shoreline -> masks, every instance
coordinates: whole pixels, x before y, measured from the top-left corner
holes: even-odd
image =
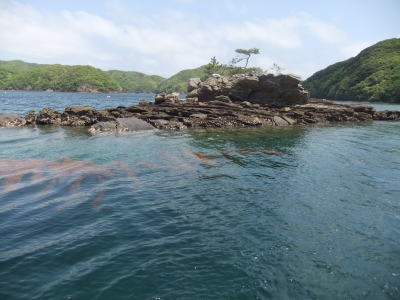
[[[142,92],[144,93],[125,92],[81,92],[63,91],[45,91],[19,90],[1,90],[0,88],[0,92],[36,92],[55,93],[62,93],[81,94],[144,94],[149,95],[153,94],[156,95],[156,93],[148,93]]]
[[[48,91],[16,90],[4,90],[0,89],[0,92],[35,92],[56,93],[61,93],[82,94],[140,94],[153,95],[157,95],[157,93],[137,92],[82,92],[60,91]],[[317,100],[324,100],[336,102],[342,102],[358,104],[364,104],[368,105],[373,104],[381,104],[396,105],[400,105],[400,102],[395,102],[373,101],[369,101],[361,100],[363,101],[353,100],[338,100],[322,99],[310,98],[310,100],[316,99]],[[187,94],[180,94],[180,96],[187,96]]]
[[[177,95],[170,95],[165,98],[160,98],[158,94],[154,102],[148,102],[143,99],[137,104],[129,107],[121,106],[99,110],[86,106],[67,107],[61,112],[48,108],[43,108],[36,116],[35,111],[30,111],[24,118],[14,114],[6,114],[0,115],[0,126],[11,127],[23,126],[27,124],[71,126],[86,126],[91,133],[103,132],[133,132],[157,128],[162,129],[175,129],[179,130],[189,127],[201,127],[205,128],[218,127],[271,126],[302,126],[314,124],[325,124],[343,122],[368,122],[376,120],[391,121],[400,121],[400,111],[377,111],[371,106],[360,104],[339,104],[333,101],[322,99],[310,99],[308,103],[289,106],[285,105],[269,105],[252,104],[246,101],[242,102],[226,102],[215,100],[201,102],[190,99],[179,99]]]

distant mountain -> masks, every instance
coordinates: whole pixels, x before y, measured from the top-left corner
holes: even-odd
[[[156,93],[158,90],[158,86],[163,82],[167,80],[161,76],[155,75],[147,75],[143,73],[132,71],[128,71],[110,70],[106,72],[122,87],[122,92],[139,93]]]
[[[123,71],[115,70],[103,71],[90,66],[79,66],[52,65],[29,63],[18,60],[11,61],[0,61],[0,89],[29,90],[41,91],[50,89],[56,91],[78,92],[83,91],[113,92],[144,93],[179,92],[183,94],[187,93],[187,86],[190,78],[201,77],[205,75],[204,70],[204,66],[194,69],[190,69],[181,71],[167,79],[157,75],[147,75],[143,73],[132,71]]]
[[[311,97],[328,99],[333,100],[364,100],[373,101],[400,102],[400,39],[395,38],[393,39],[385,40],[363,50],[356,56],[345,61],[334,64],[316,73],[301,84],[310,92]]]
[[[167,93],[178,92],[184,94],[188,93],[187,92],[188,84],[190,78],[200,78],[204,76],[205,75],[204,70],[204,66],[202,66],[195,69],[189,69],[181,71],[171,77],[163,82],[159,85],[157,90],[159,93],[162,92],[169,92]]]
[[[50,65],[48,66],[22,70],[0,67],[0,89],[26,90],[41,91],[50,90],[68,92],[119,92],[122,90],[118,83],[105,72],[90,66],[74,66]],[[24,66],[19,64],[18,67]]]
[[[29,63],[19,60],[5,61],[1,61],[0,59],[0,67],[1,67],[14,70],[30,70],[43,67],[52,66],[49,64],[43,64]]]

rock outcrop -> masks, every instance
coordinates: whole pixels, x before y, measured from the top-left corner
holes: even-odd
[[[31,124],[35,123],[36,118],[35,117],[35,111],[33,110],[31,110],[24,118],[26,122],[26,124]]]
[[[36,119],[36,124],[55,124],[67,126],[87,126],[92,125],[90,132],[133,132],[157,128],[164,129],[183,129],[187,127],[215,127],[238,126],[272,126],[305,125],[321,123],[371,121],[375,120],[400,121],[400,111],[382,111],[378,112],[371,106],[358,104],[344,105],[331,101],[314,99],[302,99],[307,103],[295,104],[288,100],[278,101],[274,104],[268,103],[256,103],[248,101],[255,94],[251,91],[245,102],[232,100],[232,95],[245,94],[243,86],[255,84],[251,90],[255,91],[254,87],[258,86],[261,76],[252,76],[246,75],[240,86],[237,82],[230,87],[228,95],[214,92],[219,85],[213,86],[209,84],[215,82],[219,83],[227,78],[208,79],[205,83],[211,88],[206,87],[199,80],[193,79],[189,85],[193,87],[197,86],[186,99],[179,99],[178,93],[170,94],[164,93],[157,95],[154,102],[147,102],[144,98],[136,105],[128,107],[121,106],[102,110],[97,110],[89,106],[67,107],[63,113],[47,108],[40,111]],[[0,126],[20,126],[34,121],[34,111],[31,111],[24,119],[15,114],[0,115]],[[272,76],[279,81],[281,86],[292,86],[297,81],[292,77]],[[288,87],[285,92],[280,94],[281,99],[287,99],[290,90]],[[210,93],[202,94],[203,88],[208,89]],[[302,88],[297,89],[302,94]],[[211,97],[204,98],[206,94]],[[240,78],[234,76],[230,78]],[[193,97],[195,92],[197,97]]]
[[[208,78],[205,82],[201,82],[199,78],[190,79],[188,86],[188,99],[196,99],[201,102],[206,102],[214,100],[219,100],[224,102],[235,101],[246,101],[252,104],[269,105],[287,105],[306,104],[309,100],[309,94],[300,84],[300,78],[293,75],[280,75],[276,76],[272,74],[264,74],[260,75],[250,74],[241,74],[227,77]]]
[[[26,123],[25,119],[20,117],[16,114],[0,114],[0,126],[11,127],[16,127],[25,125]]]
[[[69,107],[65,108],[64,113],[61,114],[61,125],[72,126],[86,126],[95,124],[99,122],[104,121],[113,120],[113,117],[107,117],[107,113],[103,113],[89,106],[78,106],[76,107]]]
[[[91,133],[108,132],[134,132],[146,130],[151,130],[155,128],[152,125],[144,121],[137,118],[129,117],[131,118],[118,118],[113,122],[100,122],[93,125],[89,130]]]
[[[400,111],[391,111],[386,110],[386,111],[377,111],[373,117],[374,120],[394,121],[395,121],[400,119]]]
[[[377,112],[373,107],[366,105],[342,105],[332,101],[311,99],[305,104],[286,106],[282,105],[258,104],[253,104],[248,101],[238,102],[227,101],[224,95],[217,96],[219,100],[213,100],[202,102],[192,98],[180,99],[175,95],[163,94],[157,98],[165,100],[160,102],[150,102],[142,101],[137,105],[126,107],[121,106],[98,111],[93,108],[85,106],[77,107],[69,107],[62,113],[46,108],[39,113],[37,119],[37,124],[56,124],[72,126],[82,126],[92,125],[91,132],[122,131],[136,131],[154,128],[167,129],[183,129],[187,127],[214,127],[237,126],[268,126],[301,125],[347,121],[351,122],[381,120],[393,121],[400,120],[400,112],[394,111]],[[142,119],[140,124],[135,122],[128,126],[124,121]],[[151,127],[141,128],[145,124]],[[166,99],[174,99],[172,101]]]
[[[68,126],[86,126],[95,124],[99,122],[114,121],[118,116],[113,115],[111,112],[104,110],[97,110],[89,106],[79,106],[75,107],[66,107],[63,113],[57,111],[49,108],[45,108],[39,112],[35,122],[42,125],[47,124],[52,124]]]
[[[36,119],[36,123],[39,124],[45,125],[46,124],[61,124],[61,113],[58,112],[58,111],[48,108],[43,108],[38,114]]]
[[[155,103],[158,104],[165,102],[170,103],[175,103],[179,101],[179,98],[180,94],[175,92],[175,93],[170,94],[164,93],[158,94],[155,98]]]

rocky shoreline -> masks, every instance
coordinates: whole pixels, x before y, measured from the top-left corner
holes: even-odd
[[[0,126],[21,126],[34,123],[42,125],[51,124],[65,126],[90,126],[89,131],[93,133],[100,132],[131,132],[156,128],[167,129],[183,129],[189,127],[222,127],[245,126],[276,126],[320,124],[335,122],[351,122],[381,120],[390,121],[400,121],[400,111],[376,111],[372,106],[357,104],[337,104],[336,102],[323,99],[310,99],[308,94],[299,83],[300,79],[292,75],[260,75],[249,74],[245,75],[235,75],[231,77],[222,77],[210,78],[203,83],[198,79],[191,79],[189,83],[189,93],[185,99],[179,99],[179,93],[168,94],[164,93],[157,95],[154,102],[148,102],[143,98],[138,105],[97,110],[89,106],[67,107],[62,113],[48,108],[42,109],[36,116],[33,110],[26,117],[22,118],[15,114],[6,114],[0,115]]]

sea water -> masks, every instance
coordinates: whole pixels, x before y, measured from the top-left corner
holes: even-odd
[[[157,130],[132,134],[89,134],[87,128],[31,125],[19,128],[0,128],[0,299],[400,299],[400,122],[359,122],[309,126],[215,129],[202,128],[179,131]],[[0,97],[1,113],[12,112],[24,114],[31,109],[38,111],[45,106],[62,111],[65,106],[86,105],[101,108],[133,105],[144,97],[151,102],[155,95],[125,94],[85,94],[18,92],[8,92]]]

